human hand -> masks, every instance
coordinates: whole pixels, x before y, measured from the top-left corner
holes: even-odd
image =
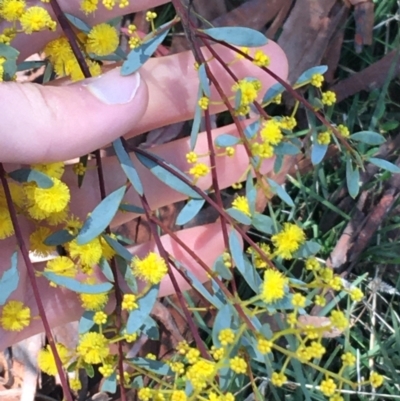
[[[176,122],[192,118],[197,100],[198,80],[193,57],[188,51],[175,55],[150,59],[136,75],[121,77],[118,69],[113,69],[99,77],[74,83],[65,82],[44,86],[34,84],[0,83],[0,98],[8,100],[0,105],[0,160],[8,171],[18,168],[18,164],[44,163],[75,158],[103,147],[122,135],[129,137]],[[50,287],[46,279],[40,276],[37,280],[49,323],[53,327],[79,318],[82,312],[78,298],[75,294],[61,288]],[[177,234],[209,267],[224,250],[224,243],[218,223],[182,231]],[[77,179],[71,168],[67,166],[63,179],[71,190],[71,214],[83,218],[100,202],[97,174],[94,169],[88,169],[83,187],[79,189],[76,183]],[[143,183],[146,196],[153,210],[185,198],[181,194],[172,190],[158,181],[150,172],[138,163],[137,169]],[[239,146],[234,157],[220,157],[216,160],[220,187],[224,188],[239,180],[248,165],[248,158],[243,147]],[[114,12],[99,10],[93,18],[79,14],[79,0],[59,1],[64,10],[85,20],[90,24],[110,19],[119,12],[124,14],[166,3],[161,0],[142,0],[125,9],[116,8]],[[189,151],[189,140],[186,138],[153,148],[152,152],[159,155],[183,171],[189,169],[184,155]],[[22,301],[30,307],[34,317],[38,314],[30,283],[26,274],[26,266],[19,254],[20,279],[18,288],[9,299]],[[42,48],[55,34],[47,31],[29,36],[17,37],[14,44],[24,57]],[[106,157],[103,161],[107,194],[126,183],[126,179],[115,157]],[[240,60],[230,67],[238,77],[255,76],[262,82],[264,91],[275,82],[268,75],[246,60]],[[0,329],[0,349],[43,330],[41,319],[34,319],[29,327],[20,332],[11,332]],[[163,242],[166,250],[192,270],[202,281],[206,280],[205,272],[167,236],[163,236]],[[287,61],[282,51],[274,42],[269,42],[262,50],[271,57],[270,69],[283,78],[287,76]],[[1,270],[9,269],[9,261],[16,244],[15,237],[0,240]],[[211,61],[210,66],[226,94],[231,92],[232,80],[221,67]],[[155,247],[153,242],[128,249],[135,255],[142,256]],[[202,154],[208,153],[206,135],[201,132],[195,152]],[[173,288],[168,277],[161,285],[160,296],[173,293]],[[227,61],[234,60],[234,54],[225,48],[217,46],[218,54]],[[136,217],[131,214],[119,214],[113,222],[114,227]],[[33,223],[21,219],[24,238],[28,239],[33,227]],[[237,133],[234,125],[213,130],[214,138],[222,133]],[[127,203],[141,205],[138,196],[131,189],[125,199]],[[204,177],[196,184],[204,190],[211,186],[211,177]],[[223,104],[210,106],[210,113],[216,113],[225,110]],[[272,169],[273,162],[265,162],[261,171],[265,174]],[[39,271],[44,268],[44,262],[37,262],[34,267]],[[178,279],[181,289],[187,288],[186,281]],[[211,100],[220,100],[214,90]]]

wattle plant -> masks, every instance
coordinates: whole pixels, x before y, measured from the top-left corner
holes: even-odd
[[[328,354],[329,342],[343,337],[351,329],[350,312],[354,304],[362,300],[363,294],[355,282],[348,287],[319,255],[320,245],[308,226],[296,214],[296,204],[282,185],[271,178],[270,172],[278,173],[289,159],[304,152],[316,166],[323,160],[331,143],[336,146],[345,161],[348,190],[354,198],[359,192],[359,174],[367,160],[391,172],[398,172],[395,165],[374,157],[369,148],[386,141],[380,134],[372,132],[351,133],[343,123],[337,125],[329,119],[336,99],[334,92],[321,90],[326,66],[317,66],[303,73],[293,86],[269,69],[273,57],[264,49],[268,41],[260,32],[240,27],[198,29],[192,23],[188,12],[177,0],[173,1],[178,17],[157,27],[157,13],[148,11],[146,17],[152,28],[149,34],[143,36],[133,24],[120,29],[116,20],[91,26],[75,16],[63,13],[55,0],[50,0],[55,20],[44,7],[27,5],[24,0],[0,0],[0,16],[12,24],[0,34],[0,80],[11,81],[21,66],[17,61],[18,51],[12,47],[13,39],[20,34],[55,29],[59,23],[65,33],[44,47],[46,61],[22,63],[25,68],[46,65],[46,78],[53,74],[76,81],[101,74],[104,64],[118,63],[122,75],[133,74],[149,60],[179,22],[183,25],[194,54],[196,74],[199,86],[184,169],[149,151],[129,145],[123,137],[111,144],[127,183],[106,194],[100,152],[84,156],[77,163],[66,165],[62,162],[24,167],[9,172],[0,166],[0,240],[14,239],[21,252],[13,255],[10,268],[0,278],[0,325],[4,331],[27,331],[34,317],[29,305],[12,297],[19,284],[18,258],[24,258],[49,343],[39,354],[39,367],[49,375],[61,374],[65,398],[72,400],[71,392],[80,391],[79,370],[84,368],[90,377],[96,368],[103,377],[101,390],[112,393],[120,386],[122,399],[126,399],[124,389],[137,388],[139,400],[194,400],[229,401],[242,398],[241,389],[248,385],[257,399],[264,399],[257,384],[262,376],[275,398],[279,387],[289,391],[298,385],[307,397],[321,393],[331,401],[343,401],[342,391],[363,386],[380,387],[384,377],[373,371],[358,383],[353,367],[356,362],[356,351],[349,342],[339,341],[334,364]],[[139,165],[188,200],[175,221],[177,225],[184,225],[196,217],[206,202],[217,210],[220,218],[212,227],[220,234],[220,249],[212,263],[203,262],[188,244],[192,231],[180,235],[168,229],[152,210],[138,169]],[[193,345],[181,341],[170,359],[130,356],[126,350],[143,336],[158,339],[157,323],[150,316],[161,286],[168,276],[193,337]],[[48,286],[75,292],[84,310],[79,321],[79,341],[74,350],[54,341],[40,298],[37,280],[48,280]],[[155,246],[138,255],[125,247],[119,236],[112,232],[110,225],[118,212],[147,216]],[[82,220],[69,211],[73,195],[64,171],[74,171],[76,180],[84,192],[86,172],[92,167],[91,159],[96,161],[101,199],[97,206]],[[180,289],[179,280],[185,280],[203,297],[202,307],[216,311],[212,328],[205,325],[200,314],[195,312]],[[258,76],[239,76],[234,68],[243,58],[273,79],[273,83],[266,90]],[[269,200],[274,194],[286,205],[287,213],[276,214],[271,202],[265,215],[256,210],[257,192]],[[245,168],[234,179],[221,177],[220,162],[230,158],[240,159]],[[212,131],[211,110],[228,110],[233,125]],[[274,115],[285,91],[295,99],[293,110],[287,115]],[[240,191],[228,208],[223,207],[221,189],[228,186]],[[300,106],[307,111],[310,126],[306,129],[299,129],[295,114]],[[94,13],[101,6],[97,0],[83,0],[80,8],[87,14]],[[186,254],[185,260],[174,255],[160,229]],[[28,221],[34,227],[28,239],[21,234],[21,221]],[[43,269],[37,269],[30,260],[28,252],[45,259]],[[104,1],[102,7],[129,7],[129,1]],[[262,241],[255,242],[244,227],[250,226],[261,233]],[[231,82],[227,85],[220,82],[216,70],[224,70]],[[120,47],[120,35],[126,36],[130,49],[127,53]],[[318,320],[310,317],[311,310],[316,307],[323,311]],[[202,120],[206,132],[201,142],[198,137]],[[138,200],[136,204],[126,201],[133,191]],[[195,264],[202,274],[193,274],[191,267]],[[347,296],[347,309],[338,301]],[[302,87],[307,100],[298,92]]]

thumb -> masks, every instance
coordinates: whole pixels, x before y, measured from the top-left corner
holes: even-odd
[[[69,85],[58,87],[33,84],[0,83],[0,97],[2,101],[0,105],[0,162],[25,163],[40,163],[67,160],[84,155],[106,145],[129,131],[144,114],[148,103],[148,88],[138,73],[125,77],[121,76],[118,67],[98,77],[88,79]]]

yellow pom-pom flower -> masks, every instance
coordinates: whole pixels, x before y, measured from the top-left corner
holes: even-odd
[[[39,353],[37,359],[40,370],[51,376],[55,376],[58,373],[55,358],[50,346],[51,345],[47,345],[46,348],[42,349]],[[70,358],[69,350],[61,343],[57,343],[56,346],[57,352],[62,364],[63,365],[67,364]]]
[[[196,178],[198,178],[206,176],[210,171],[210,167],[207,165],[203,163],[196,163],[188,172]]]
[[[103,362],[103,361],[110,353],[108,340],[102,334],[93,332],[86,333],[80,338],[77,350],[78,355],[88,364],[98,364]]]
[[[6,303],[3,307],[1,314],[0,320],[0,324],[3,329],[7,331],[20,331],[29,325],[31,321],[31,312],[29,307],[24,305],[21,301],[17,301],[11,300]]]
[[[168,270],[165,260],[157,254],[151,251],[146,257],[141,260],[137,257],[134,258],[131,265],[132,266],[133,274],[140,279],[147,281],[151,284],[155,285],[161,282],[162,278],[167,274]]]
[[[306,238],[304,233],[302,229],[295,224],[289,223],[285,223],[282,231],[276,235],[272,236],[272,242],[275,247],[275,251],[276,255],[281,257],[285,259],[290,259],[293,257],[293,253],[297,251],[304,242]]]
[[[328,378],[328,379],[322,381],[320,385],[320,390],[325,396],[330,397],[328,396],[333,396],[337,387],[336,383],[334,382],[332,378]]]
[[[92,53],[99,56],[104,56],[113,53],[117,49],[119,42],[119,38],[117,30],[113,27],[105,23],[95,25],[89,33],[86,44],[86,49],[88,53]]]
[[[53,232],[47,227],[39,227],[29,236],[30,247],[30,251],[32,251],[36,254],[40,256],[47,256],[56,250],[56,246],[49,246],[44,243],[44,240]]]
[[[19,18],[24,33],[29,34],[40,31],[45,29],[49,29],[53,31],[56,29],[56,22],[52,20],[50,15],[47,10],[41,7],[37,6],[33,6],[28,8],[26,12]]]
[[[344,367],[345,366],[352,366],[354,365],[356,361],[356,357],[350,352],[347,352],[341,356],[342,362]]]
[[[59,180],[60,179],[52,178],[53,186],[49,188],[34,187],[32,192],[26,192],[32,195],[30,200],[34,202],[35,206],[42,211],[49,214],[53,213],[60,212],[66,208],[70,200],[70,192],[68,186]]]
[[[257,50],[254,55],[253,60],[254,58],[253,62],[254,64],[260,67],[268,67],[270,63],[270,59],[268,55],[267,55],[261,50]]]
[[[375,388],[379,387],[383,384],[384,380],[384,377],[376,372],[371,372],[370,379],[369,379],[371,386]]]
[[[319,88],[321,87],[324,80],[324,76],[321,74],[313,74],[311,78],[311,85],[315,86],[315,87]]]
[[[322,94],[322,98],[321,100],[323,104],[329,106],[333,105],[336,101],[337,100],[336,95],[333,91],[327,91],[323,93]]]
[[[271,377],[271,382],[274,386],[278,387],[282,387],[282,385],[287,381],[287,377],[282,373],[274,372],[273,373]]]
[[[136,295],[132,294],[124,294],[121,306],[123,310],[131,311],[136,309],[138,308],[137,299]]]
[[[261,286],[261,298],[266,304],[272,303],[281,299],[285,296],[285,290],[288,280],[282,273],[271,269],[265,271],[263,284]]]
[[[243,213],[248,216],[252,216],[251,215],[249,204],[247,198],[244,196],[238,196],[232,203],[232,208],[237,210]]]
[[[246,361],[242,358],[238,356],[236,356],[229,360],[229,365],[231,370],[238,374],[245,374],[247,370],[247,365]]]
[[[13,225],[9,211],[7,207],[0,204],[0,240],[3,239],[7,238],[13,235],[14,233],[14,229]]]
[[[317,143],[321,145],[327,145],[330,143],[331,139],[331,134],[329,131],[325,131],[320,133],[317,135]]]
[[[98,6],[98,0],[82,0],[80,6],[81,10],[86,14],[88,14],[92,13],[97,10]]]
[[[218,339],[223,347],[231,344],[233,343],[235,338],[235,334],[232,329],[228,328],[224,329],[222,329],[218,335]]]
[[[12,22],[16,21],[21,18],[21,17],[25,12],[26,2],[23,0],[2,0],[0,3],[0,16],[6,20]]]
[[[45,174],[50,177],[54,178],[61,179],[62,175],[63,175],[64,171],[65,164],[62,162],[54,162],[56,163],[42,164],[36,164],[32,165],[32,168]]]
[[[96,238],[91,241],[83,245],[79,245],[76,240],[71,241],[67,246],[71,258],[75,259],[79,259],[80,263],[84,266],[88,266],[90,267],[99,263],[103,253],[102,247],[99,238]]]

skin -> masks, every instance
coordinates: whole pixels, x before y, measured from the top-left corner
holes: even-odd
[[[140,83],[135,98],[126,104],[106,105],[93,96],[87,88],[84,81],[72,84],[61,80],[47,87],[34,84],[4,83],[0,85],[0,98],[8,100],[0,104],[0,160],[9,172],[21,164],[40,163],[72,159],[105,146],[120,136],[131,137],[156,128],[193,118],[198,88],[197,74],[193,67],[194,59],[188,51],[170,56],[150,59],[140,70]],[[37,280],[49,323],[53,327],[78,319],[82,311],[76,295],[64,289],[49,287],[47,280],[39,277]],[[213,224],[180,231],[177,235],[209,266],[225,250],[219,222]],[[76,184],[76,177],[68,165],[63,179],[71,189],[71,212],[83,218],[100,202],[97,175],[94,169],[88,170],[83,187],[79,189]],[[137,161],[136,166],[151,208],[155,209],[185,199],[182,195],[164,185]],[[79,12],[79,0],[59,0],[61,7],[68,12],[86,20],[91,25],[107,20],[118,15],[150,8],[166,2],[158,0],[135,0],[131,6],[122,10],[117,7],[111,13],[100,8],[94,17],[86,17]],[[248,159],[243,148],[238,146],[234,157],[217,157],[218,180],[222,189],[238,181],[248,165]],[[150,149],[183,171],[188,170],[185,154],[190,150],[188,140],[184,138]],[[13,44],[21,53],[21,59],[41,49],[50,40],[58,35],[54,33],[45,32],[17,38]],[[20,277],[19,286],[9,299],[22,301],[31,307],[33,316],[39,315],[22,257],[18,255]],[[207,280],[204,271],[168,236],[163,236],[162,241],[166,250],[179,260],[202,281]],[[108,157],[103,160],[104,165],[106,188],[108,193],[124,184],[126,179],[115,157]],[[239,79],[248,76],[258,77],[263,84],[263,94],[274,82],[268,75],[246,60],[239,60],[231,67]],[[37,317],[29,327],[17,333],[0,330],[0,350],[14,343],[44,330],[41,321]],[[262,50],[271,57],[271,69],[285,80],[288,69],[286,57],[277,44],[270,41]],[[15,237],[0,241],[0,273],[9,268],[9,260],[16,247]],[[209,66],[226,93],[230,94],[233,81],[214,60]],[[134,255],[144,256],[151,250],[156,250],[153,242],[129,248]],[[200,133],[196,150],[200,154],[206,153],[208,149],[205,133]],[[174,292],[169,277],[161,283],[160,297]],[[137,216],[125,213],[117,215],[112,225],[116,227]],[[238,134],[235,126],[231,125],[213,131],[214,138],[222,133]],[[228,62],[234,59],[232,52],[218,45],[216,51]],[[20,218],[24,237],[28,238],[32,228],[32,224]],[[127,194],[125,201],[140,205],[138,197],[131,189]],[[198,186],[206,190],[212,181],[209,176],[199,180]],[[272,170],[273,160],[264,162],[261,171],[267,173]],[[187,284],[178,274],[174,274],[182,290],[187,289]],[[224,110],[224,105],[211,105],[211,114]],[[213,88],[211,101],[219,101],[218,93]],[[45,262],[35,262],[35,269],[42,270]]]

